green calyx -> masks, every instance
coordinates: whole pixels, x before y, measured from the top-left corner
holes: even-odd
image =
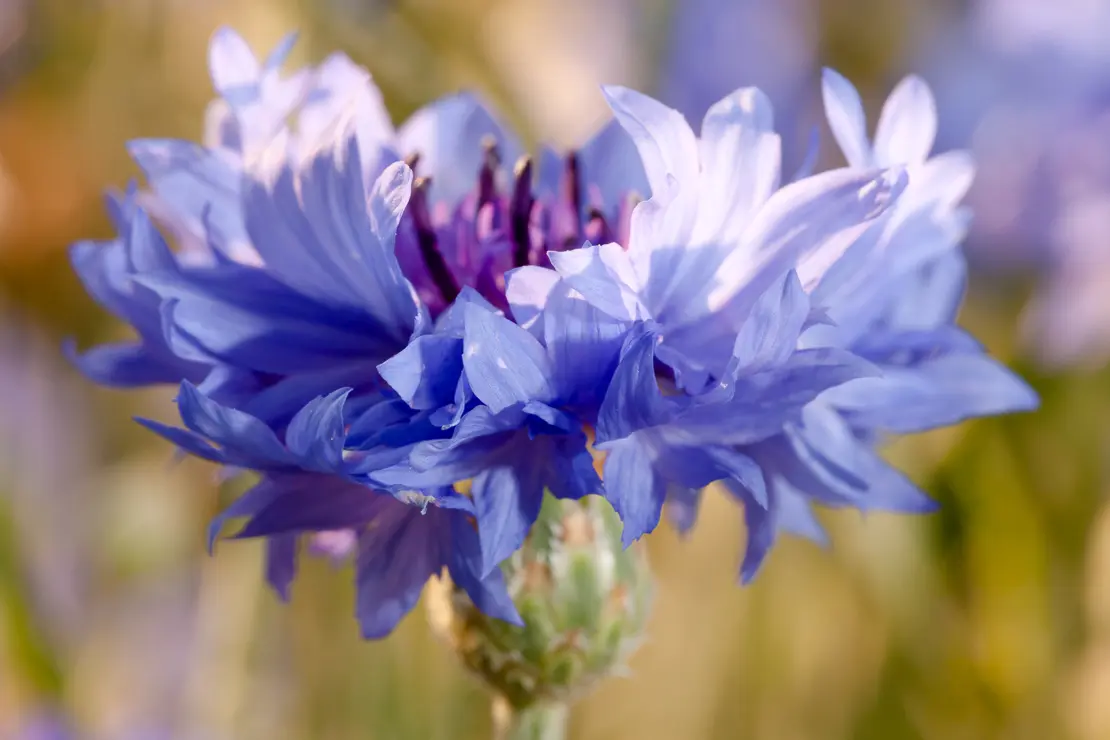
[[[453,587],[445,577],[433,591],[429,603],[431,622],[468,668],[517,711],[542,703],[565,703],[589,690],[595,683],[622,670],[625,661],[640,642],[651,603],[652,579],[643,548],[640,544],[622,549],[620,521],[606,500],[594,495],[578,501],[559,500],[547,495],[539,517],[523,547],[501,566],[509,591],[525,624],[522,628],[488,617],[477,610],[462,591]]]

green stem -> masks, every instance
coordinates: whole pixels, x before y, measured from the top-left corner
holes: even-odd
[[[494,740],[565,740],[567,735],[568,709],[564,703],[537,703],[525,708],[513,708],[504,697],[496,696],[493,703]]]

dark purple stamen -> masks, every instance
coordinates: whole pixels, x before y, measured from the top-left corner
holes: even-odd
[[[518,267],[529,264],[531,248],[530,231],[530,220],[533,203],[532,192],[532,160],[525,155],[517,163],[514,173],[514,184],[510,206],[511,229],[514,246],[514,264]]]
[[[446,262],[438,249],[438,239],[428,211],[427,191],[431,183],[430,178],[418,178],[414,183],[409,205],[420,251],[426,267],[432,280],[446,302],[450,303],[454,301],[460,291],[457,283]]]
[[[585,238],[592,244],[604,244],[614,241],[614,236],[603,213],[596,208],[591,207],[588,212],[585,233]]]
[[[484,153],[483,162],[479,172],[478,195],[478,209],[493,201],[496,196],[495,174],[500,163],[500,155],[496,140],[491,137],[486,137],[482,142]]]
[[[570,206],[573,218],[574,235],[577,241],[581,228],[581,216],[582,202],[581,183],[579,162],[576,152],[570,150],[565,158],[565,167],[564,182],[566,203]]]

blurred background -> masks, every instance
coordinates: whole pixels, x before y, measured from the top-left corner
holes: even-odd
[[[199,137],[210,88],[206,70],[207,38],[219,24],[233,24],[261,54],[290,29],[302,32],[291,63],[309,64],[340,48],[372,71],[397,121],[437,95],[462,87],[479,89],[528,140],[574,145],[606,118],[599,82],[634,84],[697,119],[711,103],[739,85],[760,84],[774,100],[788,160],[800,162],[808,132],[820,122],[819,66],[833,65],[860,86],[872,117],[901,75],[917,71],[933,86],[940,104],[942,148],[972,147],[982,167],[970,198],[977,216],[967,250],[974,272],[962,322],[1036,386],[1044,407],[1034,414],[979,421],[895,443],[889,454],[943,504],[940,513],[920,518],[823,512],[833,547],[783,539],[753,587],[735,586],[743,527],[735,508],[715,495],[689,541],[661,529],[648,543],[660,586],[647,644],[632,658],[630,675],[609,682],[573,710],[572,738],[817,740],[1110,739],[1110,369],[1110,3],[1102,0],[193,0],[0,0],[0,738],[248,740],[489,737],[486,697],[430,635],[419,608],[387,641],[362,643],[353,620],[350,570],[309,559],[287,608],[264,589],[259,543],[224,543],[214,559],[204,555],[205,525],[219,506],[215,470],[196,461],[174,462],[171,448],[129,421],[136,414],[172,419],[171,389],[116,393],[92,387],[68,366],[59,348],[71,336],[85,346],[123,332],[84,294],[67,263],[67,245],[80,238],[111,236],[101,194],[137,175],[123,145],[137,136]],[[824,158],[840,161],[827,130],[822,128]]]

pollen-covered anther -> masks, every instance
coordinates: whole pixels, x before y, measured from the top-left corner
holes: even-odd
[[[482,139],[483,159],[478,178],[478,207],[480,208],[488,203],[493,202],[496,197],[496,173],[501,163],[501,157],[497,141],[491,136],[487,136]]]

